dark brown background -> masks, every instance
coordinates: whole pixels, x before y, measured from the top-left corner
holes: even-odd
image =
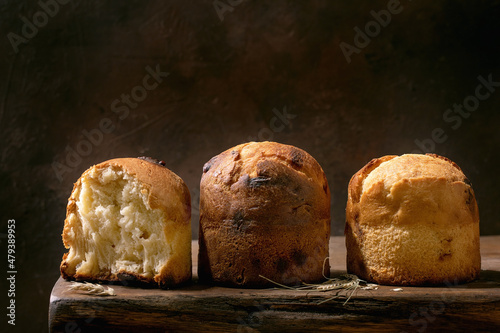
[[[0,172],[2,216],[2,253],[6,253],[7,219],[17,220],[17,322],[29,331],[45,330],[50,289],[58,276],[58,266],[64,250],[60,236],[65,214],[65,204],[74,182],[89,165],[114,157],[149,155],[166,161],[167,166],[187,182],[193,197],[193,237],[197,236],[197,197],[202,165],[215,154],[252,138],[269,139],[303,148],[319,161],[326,173],[332,192],[332,233],[342,235],[347,184],[351,176],[372,158],[388,154],[400,154],[416,150],[415,140],[429,139],[434,128],[442,128],[449,139],[436,145],[434,151],[457,162],[473,183],[480,208],[482,235],[500,234],[498,165],[500,88],[487,99],[456,130],[443,120],[444,111],[474,93],[480,75],[500,81],[499,59],[500,1],[401,1],[402,11],[348,63],[338,45],[342,42],[353,44],[355,26],[362,28],[373,19],[369,11],[386,9],[387,2],[293,1],[246,1],[225,12],[221,22],[212,1],[91,1],[61,4],[59,10],[16,54],[6,36],[11,32],[21,35],[24,16],[31,20],[40,9],[36,1],[2,1],[0,6],[1,48],[0,114],[1,138]],[[111,107],[113,101],[142,83],[147,65],[170,74],[122,121]],[[74,149],[85,139],[81,131],[97,129],[102,118],[109,118],[116,128],[58,180],[52,166],[54,162],[66,164],[67,147]],[[273,108],[296,116],[282,131],[272,132]]]

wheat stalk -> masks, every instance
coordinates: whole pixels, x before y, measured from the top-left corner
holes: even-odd
[[[318,302],[319,305],[341,296],[340,291],[344,290],[348,291],[348,296],[343,305],[347,304],[353,294],[357,289],[368,290],[374,290],[378,289],[378,285],[369,283],[360,279],[356,275],[350,274],[344,274],[337,278],[327,278],[323,272],[323,276],[326,280],[325,282],[318,284],[312,284],[302,283],[302,285],[298,287],[291,287],[276,282],[264,276],[260,275],[258,276],[280,287],[297,291],[316,291],[325,292],[337,290],[337,294],[330,298]],[[323,271],[324,271],[325,264],[328,258],[325,258],[323,265]]]
[[[73,290],[83,291],[86,293],[91,295],[102,296],[116,296],[116,295],[113,288],[107,287],[107,288],[101,285],[87,282],[81,283],[77,282],[73,282],[68,289]]]

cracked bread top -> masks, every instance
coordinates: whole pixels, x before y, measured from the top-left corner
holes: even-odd
[[[317,161],[305,151],[296,147],[272,142],[250,142],[233,147],[216,156],[204,165],[201,183],[201,192],[206,193],[210,191],[210,195],[204,195],[204,199],[200,204],[206,207],[216,207],[220,209],[207,209],[206,213],[216,215],[242,215],[241,208],[245,209],[247,218],[266,211],[267,216],[272,216],[282,214],[284,210],[295,210],[312,206],[319,207],[317,211],[329,211],[330,192],[325,174]],[[223,219],[227,216],[218,216]]]

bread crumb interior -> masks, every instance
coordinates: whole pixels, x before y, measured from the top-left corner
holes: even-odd
[[[77,206],[76,213],[72,213],[68,216],[69,228],[65,229],[65,241],[70,250],[66,260],[69,265],[69,269],[78,275],[86,275],[99,276],[122,273],[137,274],[151,279],[158,274],[171,255],[172,249],[168,246],[164,229],[165,213],[159,209],[151,209],[148,203],[148,190],[142,186],[135,178],[116,166],[111,166],[103,169],[93,169],[82,178],[81,186],[75,190],[72,196],[75,200]]]

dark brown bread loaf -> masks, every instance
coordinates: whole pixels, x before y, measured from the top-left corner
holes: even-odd
[[[271,285],[261,275],[283,284],[292,285],[302,282],[315,282],[323,279],[323,263],[326,275],[330,272],[327,260],[330,231],[330,192],[324,172],[316,160],[304,151],[295,147],[272,142],[251,142],[234,147],[212,158],[203,168],[200,199],[199,272],[200,279],[230,286],[258,287]]]

